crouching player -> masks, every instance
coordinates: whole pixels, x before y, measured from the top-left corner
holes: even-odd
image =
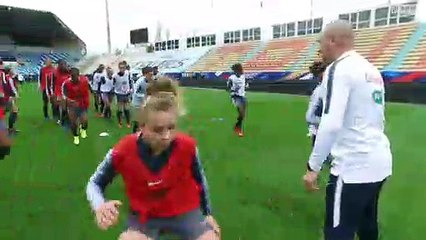
[[[159,96],[152,96],[140,113],[141,132],[124,137],[114,148],[110,150],[91,178],[87,186],[87,196],[96,217],[96,222],[101,229],[107,229],[117,223],[121,202],[114,200],[105,200],[104,193],[106,186],[113,181],[114,177],[119,174],[123,178],[130,207],[130,211],[126,231],[120,235],[120,240],[137,240],[158,239],[160,232],[165,231],[175,234],[183,239],[194,240],[220,240],[220,230],[215,220],[211,215],[206,179],[201,165],[195,140],[186,134],[177,132],[178,109],[176,98],[170,94]]]
[[[179,112],[179,116],[183,116],[185,110],[182,99],[182,93],[179,88],[177,81],[167,77],[161,77],[154,81],[153,80],[150,74],[145,76],[145,80],[149,83],[143,85],[140,83],[141,79],[140,77],[135,84],[135,89],[136,89],[135,93],[133,97],[133,106],[140,106],[138,107],[133,107],[134,110],[133,115],[135,116],[133,132],[136,132],[140,130],[139,125],[138,119],[140,110],[140,107],[146,105],[147,101],[149,101],[153,96],[156,97],[171,95],[175,98],[178,106]],[[144,87],[146,94],[141,98],[137,95],[137,91],[140,87]]]
[[[86,76],[80,76],[79,69],[75,68],[71,68],[71,78],[63,83],[63,87],[62,94],[65,100],[67,105],[68,117],[70,121],[71,128],[74,138],[74,144],[79,145],[80,141],[78,131],[81,124],[80,134],[83,139],[88,137],[87,136],[88,121],[87,114],[87,110],[89,106],[90,91],[89,83]]]
[[[146,101],[150,99],[152,95],[153,96],[157,96],[163,94],[163,93],[168,94],[172,94],[176,99],[178,106],[179,112],[179,116],[184,116],[186,113],[186,109],[183,103],[183,94],[182,89],[179,88],[179,85],[177,81],[165,76],[160,76],[154,81],[150,81],[147,87],[146,93],[147,93]]]

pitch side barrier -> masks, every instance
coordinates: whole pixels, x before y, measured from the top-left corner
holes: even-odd
[[[248,91],[255,91],[277,93],[283,93],[301,95],[309,95],[317,84],[317,81],[299,80],[275,81],[256,80],[254,78],[249,85]],[[426,104],[426,83],[418,82],[399,83],[397,82],[386,82],[386,101],[397,102]],[[180,80],[180,85],[188,87],[208,88],[225,89],[226,87],[226,80],[218,78],[213,79],[181,77]]]

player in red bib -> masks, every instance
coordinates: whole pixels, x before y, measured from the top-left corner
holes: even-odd
[[[80,76],[79,69],[75,68],[71,68],[71,79],[67,80],[63,83],[62,90],[62,94],[65,101],[66,101],[69,121],[70,121],[70,125],[74,138],[74,144],[78,146],[80,141],[79,138],[78,129],[81,124],[80,134],[83,139],[88,137],[87,136],[88,120],[87,116],[87,112],[89,105],[90,93],[90,89],[88,79],[84,76]]]
[[[52,116],[58,118],[58,109],[54,107],[53,103],[50,98],[52,94],[48,86],[50,86],[53,80],[53,77],[55,70],[50,59],[45,60],[45,66],[40,70],[39,77],[39,88],[42,94],[43,106],[43,112],[45,119],[49,119],[48,109],[49,101],[52,105]]]
[[[0,84],[0,160],[4,159],[6,156],[10,154],[10,150],[12,143],[11,138],[10,140],[5,121],[5,107],[7,103],[6,99],[4,97],[4,93],[3,84]],[[6,77],[6,75],[3,68],[3,64],[0,58],[0,81],[4,82],[3,81]]]
[[[108,152],[103,162],[98,166],[97,170],[90,180],[87,187],[87,196],[95,213],[98,226],[102,229],[107,229],[118,222],[120,201],[104,199],[104,191],[107,185],[112,182],[116,175],[122,176],[130,206],[130,212],[127,225],[127,231],[121,234],[120,240],[137,240],[158,239],[160,232],[166,231],[187,240],[220,240],[220,229],[212,215],[209,202],[207,182],[201,165],[195,140],[186,134],[176,132],[178,115],[177,99],[170,94],[160,94],[149,99],[141,112],[141,131],[125,137],[112,149]]]
[[[52,86],[52,90],[54,95],[54,103],[57,108],[59,108],[59,115],[58,124],[60,124],[64,125],[67,114],[66,109],[66,103],[63,98],[62,93],[62,87],[63,83],[71,77],[69,69],[65,60],[59,60],[57,69],[55,70],[53,82]]]

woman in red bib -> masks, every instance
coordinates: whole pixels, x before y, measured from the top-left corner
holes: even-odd
[[[62,87],[64,82],[71,78],[70,70],[68,65],[66,61],[64,60],[59,60],[58,62],[58,66],[54,73],[53,77],[52,86],[52,91],[55,97],[54,96],[55,105],[58,110],[59,114],[58,124],[64,125],[67,115],[66,101],[64,99],[62,93]]]
[[[74,138],[74,144],[77,145],[80,143],[79,136],[84,139],[87,138],[87,134],[88,122],[87,111],[89,106],[90,92],[89,83],[86,76],[81,76],[78,68],[71,68],[71,78],[67,80],[63,83],[62,90],[62,95],[65,102],[67,106],[68,116],[70,123],[71,130],[73,134]]]
[[[5,97],[3,86],[3,84],[0,84],[0,160],[2,160],[7,156],[10,154],[10,153],[12,142],[9,136],[6,125],[5,118],[5,108],[7,103],[7,99]],[[1,59],[0,60],[0,81],[4,81],[6,77],[6,75],[3,69]]]
[[[91,177],[87,187],[87,197],[95,213],[98,226],[102,229],[106,229],[117,223],[121,201],[105,200],[103,192],[116,175],[121,175],[125,184],[126,194],[129,200],[130,212],[126,231],[122,233],[119,239],[124,240],[137,240],[158,239],[160,232],[166,231],[176,235],[186,240],[220,240],[219,226],[211,215],[207,184],[203,169],[201,165],[195,140],[187,135],[176,131],[178,115],[177,99],[170,94],[162,94],[152,97],[143,108],[141,114],[141,131],[125,137],[112,149],[108,152],[103,162],[99,165],[95,174]]]

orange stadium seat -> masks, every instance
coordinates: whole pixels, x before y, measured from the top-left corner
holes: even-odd
[[[380,69],[384,67],[389,64],[392,59],[403,46],[414,31],[416,26],[415,24],[406,24],[406,25],[386,27],[382,27],[369,29],[363,29],[356,32],[357,35],[355,44],[355,48],[360,54],[364,56],[368,59]]]
[[[298,61],[304,54],[306,55],[308,49],[311,44],[315,39],[312,35],[311,37],[298,37],[285,39],[273,40],[267,43],[266,47],[262,50],[252,59],[248,61],[244,64],[246,71],[265,71],[265,69],[269,71],[283,71],[287,70],[290,66]]]
[[[280,39],[276,39],[263,43],[257,41],[226,45],[211,50],[190,68],[190,72],[208,72],[229,71],[229,67],[234,63],[239,62],[243,63],[245,70],[249,72],[270,71],[283,71],[306,72],[313,61],[319,58],[317,52],[319,48],[319,44],[317,43],[318,35],[313,35],[309,36],[296,37]],[[410,23],[401,25],[372,28],[357,30],[356,33],[355,50],[368,59],[380,69],[386,67],[404,46],[417,28],[417,23]],[[426,57],[424,53],[426,46],[426,39],[417,46],[418,50],[411,52],[404,65],[400,68],[417,69],[424,69],[426,64]]]
[[[254,50],[258,46],[260,42],[256,41],[254,42],[246,42],[234,44],[230,44],[222,46],[212,50],[203,57],[194,65],[190,68],[189,72],[209,72],[226,71],[230,71],[230,67],[232,64],[245,62],[244,61],[247,56],[247,54]]]
[[[403,63],[397,68],[400,70],[426,70],[426,33],[425,33],[422,38],[417,45],[413,47],[413,48],[405,59]]]

